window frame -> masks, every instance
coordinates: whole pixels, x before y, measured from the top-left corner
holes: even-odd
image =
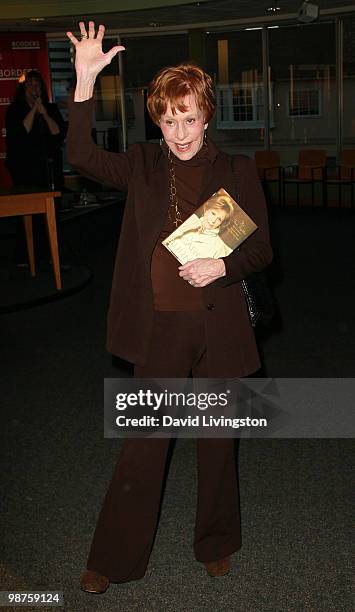
[[[216,85],[217,101],[217,129],[256,129],[265,128],[265,119],[256,119],[259,106],[262,111],[264,107],[263,92],[263,82],[257,82],[248,84],[236,83],[225,85]],[[243,90],[251,90],[252,98],[252,103],[253,119],[244,121],[232,119],[235,105],[233,105],[233,89]],[[273,82],[270,85],[270,127],[274,127],[273,104]],[[228,100],[226,105],[222,106],[220,100],[220,92],[226,92]],[[258,88],[261,92],[262,104],[258,104]],[[228,119],[222,119],[222,107],[227,114]]]
[[[321,89],[319,85],[314,85],[311,87],[306,87],[302,86],[294,89],[298,92],[317,92],[318,98],[318,114],[291,114],[290,109],[290,98],[291,90],[292,89],[288,88],[287,95],[287,115],[289,119],[312,119],[312,118],[316,119],[322,117],[322,102]]]

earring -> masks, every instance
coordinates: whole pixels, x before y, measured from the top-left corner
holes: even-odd
[[[164,138],[160,138],[159,144],[161,145],[159,146],[162,146],[164,142]]]
[[[207,143],[207,132],[205,129],[204,134],[203,145],[207,147],[208,146]]]

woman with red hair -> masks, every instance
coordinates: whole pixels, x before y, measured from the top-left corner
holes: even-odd
[[[152,119],[161,129],[163,138],[160,144],[135,144],[125,153],[112,153],[99,149],[91,139],[92,102],[95,78],[123,47],[117,46],[106,53],[101,52],[105,26],[80,23],[80,40],[69,31],[68,36],[75,47],[77,82],[71,113],[67,148],[69,161],[85,175],[128,192],[113,280],[108,318],[107,348],[111,353],[134,363],[134,376],[140,378],[186,378],[190,375],[201,378],[232,378],[248,376],[259,369],[260,361],[240,281],[255,271],[263,269],[272,259],[264,197],[253,161],[243,156],[232,157],[220,151],[207,136],[206,131],[215,109],[215,97],[212,78],[196,65],[187,64],[166,68],[159,72],[149,86],[147,106]],[[111,583],[139,579],[145,574],[153,542],[161,496],[163,477],[169,438],[149,438],[125,439],[95,530],[86,570],[81,579],[82,590],[102,594]],[[197,443],[198,473],[198,500],[194,544],[195,558],[204,564],[209,576],[219,576],[230,572],[230,557],[241,545],[238,489],[233,439],[198,438]],[[238,200],[259,227],[239,251],[217,259],[210,257],[197,258],[181,266],[162,244],[163,240],[222,186],[237,199],[236,173],[238,178]]]

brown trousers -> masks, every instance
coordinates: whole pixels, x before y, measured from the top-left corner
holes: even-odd
[[[144,576],[153,544],[160,504],[166,459],[170,442],[169,438],[155,439],[138,438],[125,440],[97,523],[86,568],[104,574],[113,582],[122,582],[138,579]],[[198,467],[198,496],[194,540],[194,548],[196,559],[201,562],[208,562],[228,556],[240,548],[241,540],[238,486],[235,457],[235,443],[233,439],[200,438],[196,440]],[[208,372],[204,327],[201,314],[197,312],[156,312],[155,328],[147,366],[135,367],[135,377],[187,377],[191,371],[194,377],[213,377],[213,372]]]

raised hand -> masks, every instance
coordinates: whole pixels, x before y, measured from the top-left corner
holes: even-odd
[[[77,76],[78,78],[82,77],[93,82],[101,70],[110,63],[117,53],[125,49],[123,46],[115,46],[106,53],[102,52],[102,41],[104,36],[105,28],[103,25],[99,25],[96,35],[95,34],[95,23],[89,20],[87,32],[84,22],[79,22],[81,40],[78,40],[71,32],[67,32],[68,37],[75,47],[76,52],[75,65]]]

